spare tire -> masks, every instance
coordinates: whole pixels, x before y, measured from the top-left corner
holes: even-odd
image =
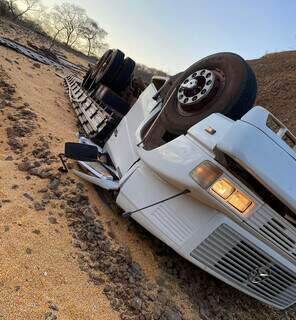
[[[257,84],[255,76],[252,70],[243,58],[236,54],[232,53],[218,53],[207,57],[195,63],[178,76],[167,92],[163,102],[164,108],[161,113],[160,119],[167,132],[178,135],[186,133],[189,128],[195,124],[213,113],[220,113],[234,120],[241,118],[247,112],[251,109],[255,101],[257,92]]]
[[[103,85],[101,85],[96,91],[93,95],[93,99],[98,102],[103,104],[109,108],[113,109],[112,110],[117,112],[122,116],[126,115],[130,108],[129,104],[118,95],[109,88]]]

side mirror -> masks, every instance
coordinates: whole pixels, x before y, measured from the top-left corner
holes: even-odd
[[[65,149],[64,156],[71,159],[81,161],[95,162],[97,161],[98,151],[97,147],[92,145],[83,144],[79,143],[67,142],[65,144]]]

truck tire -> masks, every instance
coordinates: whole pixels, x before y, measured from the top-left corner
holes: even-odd
[[[124,53],[117,49],[112,51],[102,57],[102,61],[100,60],[98,64],[97,71],[94,77],[94,80],[91,87],[90,86],[90,90],[93,90],[97,88],[98,84],[103,84],[107,86],[112,86],[112,82],[115,77],[118,73],[121,68],[122,68],[124,61]]]
[[[218,53],[207,57],[195,63],[178,76],[167,92],[163,102],[164,108],[160,114],[162,124],[168,132],[178,135],[186,133],[189,128],[206,117],[213,113],[220,113],[234,120],[241,118],[247,112],[252,108],[256,98],[257,88],[257,84],[255,76],[252,70],[243,58],[236,54],[232,53]]]
[[[96,91],[93,96],[94,100],[100,103],[102,103],[113,111],[114,111],[120,114],[121,116],[122,117],[126,115],[130,108],[129,104],[124,100],[117,94],[109,88],[103,85],[101,85]]]
[[[112,52],[111,48],[110,50],[109,48],[102,56],[94,66],[90,67],[84,79],[82,84],[83,86],[86,90],[91,89],[94,83],[96,75],[98,72],[101,66],[106,59]]]
[[[118,92],[123,91],[130,83],[132,79],[133,73],[136,65],[135,61],[128,57],[126,59],[125,57],[124,63],[121,69],[118,74],[113,81],[112,84],[111,88],[115,91]]]

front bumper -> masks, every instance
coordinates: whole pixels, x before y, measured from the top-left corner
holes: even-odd
[[[296,264],[293,260],[289,259],[272,245],[256,236],[256,231],[248,226],[245,222],[237,223],[224,214],[205,205],[188,195],[184,195],[164,203],[141,211],[131,216],[138,222],[182,256],[197,266],[228,284],[265,303],[280,309],[285,309],[296,302]],[[121,187],[117,201],[120,206],[128,212],[168,197],[181,191],[161,179],[143,163],[139,162],[137,168]]]

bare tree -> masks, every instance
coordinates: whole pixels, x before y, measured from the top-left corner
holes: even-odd
[[[51,36],[51,40],[49,46],[49,50],[51,50],[54,46],[58,38],[62,33],[65,29],[65,27],[63,23],[62,18],[58,12],[57,12],[54,7],[50,12],[43,17],[46,22],[46,27],[47,31]]]
[[[40,1],[38,0],[8,0],[8,6],[9,10],[11,13],[14,20],[20,19],[22,17],[27,13],[30,11],[33,11],[38,10],[38,5],[39,7]]]
[[[98,49],[98,48],[102,43],[103,45],[102,40],[107,36],[107,32],[102,28],[93,20],[87,17],[81,29],[81,33],[83,38],[87,41],[87,55],[91,55],[92,49]]]
[[[88,17],[84,9],[69,3],[62,3],[42,12],[43,13],[38,15],[38,22],[51,38],[48,46],[49,50],[53,48],[58,40],[65,43],[70,46],[75,46],[76,49],[80,50],[89,55],[94,54],[98,54],[106,48],[107,44],[103,42],[104,38],[107,36],[107,32],[99,26],[97,22]]]
[[[85,21],[86,17],[86,13],[84,9],[80,7],[70,3],[65,2],[60,5],[54,6],[53,10],[56,14],[60,23],[63,27],[62,29],[65,34],[65,44],[72,46],[76,42],[81,32],[81,29]]]

